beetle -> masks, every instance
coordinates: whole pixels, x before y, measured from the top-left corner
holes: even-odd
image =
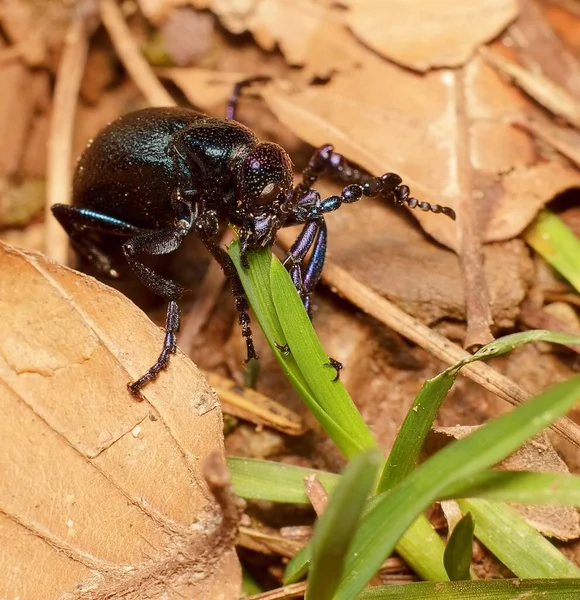
[[[122,116],[104,129],[91,141],[79,159],[74,176],[72,205],[54,204],[51,211],[69,235],[72,246],[100,274],[118,278],[102,239],[114,236],[121,240],[125,259],[146,287],[168,301],[164,343],[160,354],[150,369],[136,381],[128,384],[129,391],[138,398],[141,389],[168,365],[170,355],[176,351],[176,337],[180,324],[179,300],[184,290],[177,282],[165,278],[142,262],[144,257],[167,254],[176,250],[187,235],[195,233],[229,278],[249,361],[257,357],[252,339],[247,299],[232,260],[216,239],[220,226],[228,222],[236,227],[240,241],[242,265],[248,269],[248,252],[273,245],[279,228],[300,224],[304,226],[286,257],[292,279],[307,311],[311,317],[311,294],[321,276],[327,245],[327,231],[324,215],[364,197],[392,198],[396,204],[456,217],[453,209],[412,199],[408,188],[396,173],[387,173],[374,177],[352,166],[328,143],[315,150],[297,185],[293,186],[292,161],[283,148],[273,142],[261,142],[250,129],[235,120],[237,98],[244,87],[262,78],[258,77],[238,82],[230,98],[225,119],[211,117],[187,108],[146,108]],[[340,195],[323,198],[311,187],[324,172],[336,177],[346,184]],[[342,365],[331,359],[329,364],[338,370]]]

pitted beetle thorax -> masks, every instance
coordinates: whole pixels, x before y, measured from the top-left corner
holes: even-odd
[[[270,142],[260,143],[248,154],[243,163],[239,177],[238,186],[239,200],[251,206],[264,206],[273,204],[277,199],[283,199],[286,193],[292,186],[292,163],[287,153],[277,144]]]

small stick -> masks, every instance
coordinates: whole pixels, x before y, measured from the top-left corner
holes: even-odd
[[[117,53],[128,73],[147,100],[151,106],[175,106],[176,103],[161,83],[140,51],[125,21],[120,8],[114,0],[100,0],[100,12],[103,23],[109,35]]]
[[[71,21],[65,40],[65,44],[57,73],[48,144],[47,177],[47,190],[45,212],[45,252],[48,257],[66,265],[68,249],[68,236],[52,215],[50,208],[54,203],[71,204],[72,151],[74,124],[79,93],[88,53],[88,34],[85,19],[79,14]]]

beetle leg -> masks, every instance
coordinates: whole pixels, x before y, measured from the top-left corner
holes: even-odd
[[[249,306],[242,283],[237,272],[233,262],[225,250],[215,243],[211,237],[203,235],[200,231],[200,236],[206,248],[218,263],[226,276],[230,281],[235,307],[238,313],[238,321],[242,329],[242,335],[246,342],[247,357],[246,362],[258,358],[253,343],[250,318],[248,312]]]
[[[60,204],[54,204],[51,209],[55,217],[67,233],[75,250],[88,261],[91,266],[100,274],[118,278],[117,272],[112,268],[110,256],[99,249],[95,239],[91,236],[90,232],[127,237],[148,231],[90,209]]]
[[[284,263],[291,262],[290,275],[310,318],[312,318],[310,296],[320,278],[324,264],[327,244],[327,230],[325,220],[320,218],[307,222],[289,251]],[[302,264],[311,247],[313,251],[303,273]]]
[[[225,119],[236,119],[237,104],[239,99],[240,94],[243,88],[248,87],[254,83],[261,82],[265,82],[271,79],[269,76],[256,76],[242,80],[236,83],[228,100]]]
[[[341,154],[335,152],[332,145],[328,144],[316,149],[302,175],[302,181],[293,189],[293,200],[295,205],[299,203],[309,191],[320,175],[326,173],[346,183],[350,184],[343,189],[339,203],[334,208],[322,212],[329,212],[336,209],[343,202],[354,202],[363,196],[370,197],[380,197],[393,199],[396,205],[406,204],[410,208],[417,208],[421,210],[444,214],[454,220],[456,216],[454,210],[448,207],[417,200],[409,196],[410,191],[407,185],[401,185],[402,181],[401,177],[394,173],[387,173],[375,178],[363,170],[358,169],[349,164]]]
[[[174,226],[158,231],[153,231],[135,236],[123,244],[123,250],[128,263],[144,284],[156,294],[168,300],[168,304],[165,331],[165,337],[161,353],[151,368],[139,380],[127,385],[133,395],[139,397],[141,388],[157,376],[159,372],[167,367],[170,355],[176,352],[176,335],[180,326],[180,312],[177,302],[183,292],[182,286],[175,282],[166,279],[141,262],[140,257],[167,254],[177,249],[192,227],[194,215],[194,211],[188,204],[179,201],[179,196],[173,201],[176,217]]]

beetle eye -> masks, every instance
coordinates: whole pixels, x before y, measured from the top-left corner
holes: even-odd
[[[281,191],[281,186],[277,183],[268,183],[263,189],[258,197],[254,200],[254,204],[259,205],[264,205],[273,203],[279,195]]]

